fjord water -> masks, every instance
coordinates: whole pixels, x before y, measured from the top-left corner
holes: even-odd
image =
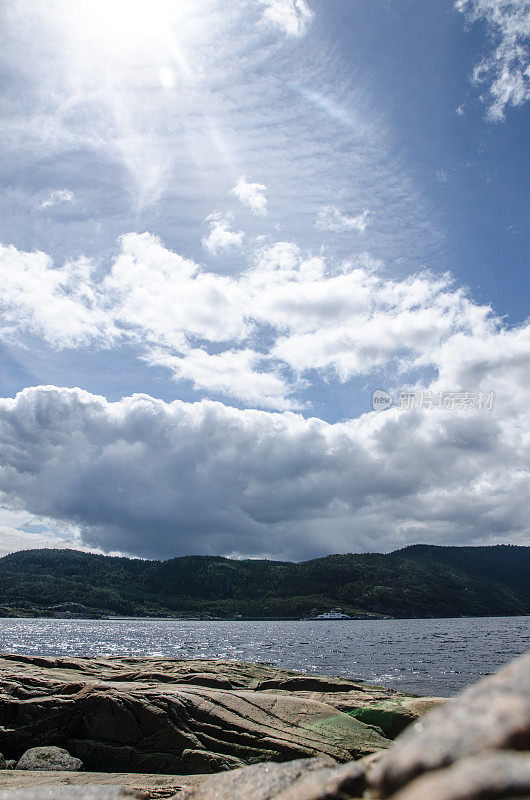
[[[193,621],[128,619],[108,620],[0,619],[0,652],[33,655],[76,656],[161,656],[177,658],[217,658],[271,663],[283,667],[309,672],[358,678],[420,695],[452,696],[467,685],[494,671],[530,648],[530,617],[490,617],[482,618],[386,620],[382,621]]]

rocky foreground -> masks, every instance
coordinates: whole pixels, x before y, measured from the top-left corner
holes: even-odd
[[[284,761],[311,756],[327,756],[341,762],[357,759],[389,746],[391,739],[415,718],[426,703],[384,688],[353,681],[288,672],[271,666],[218,661],[181,661],[158,659],[59,659],[5,655],[0,661],[0,750],[7,759],[19,759],[26,749],[38,745],[54,745],[65,748],[91,771],[191,774],[216,772],[263,761]]]
[[[0,752],[16,763],[16,769],[0,771],[1,800],[19,797],[110,800],[126,790],[101,784],[118,784],[143,790],[151,797],[177,795],[184,800],[348,800],[359,797],[404,800],[473,800],[530,796],[530,654],[442,705],[439,699],[411,698],[394,691],[342,679],[303,675],[266,666],[216,661],[172,661],[160,659],[57,659],[10,656],[0,659]],[[65,759],[80,760],[62,771],[31,767],[42,754],[28,749],[42,746],[66,749]],[[59,783],[73,787],[48,788]]]

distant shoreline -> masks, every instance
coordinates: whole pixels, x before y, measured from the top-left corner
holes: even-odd
[[[504,616],[530,615],[530,546],[455,547],[415,545],[387,554],[337,554],[303,562],[274,562],[266,560],[239,560],[216,556],[184,556],[161,562],[97,555],[71,550],[24,550],[0,558],[0,582],[3,590],[0,605],[0,614],[9,617],[92,618],[220,620],[308,620],[336,621],[334,617],[356,620]]]

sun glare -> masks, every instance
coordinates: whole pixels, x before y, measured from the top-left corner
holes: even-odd
[[[81,0],[79,6],[78,23],[85,29],[86,33],[103,37],[131,39],[135,40],[146,39],[157,36],[175,21],[180,4],[166,0]]]
[[[141,61],[150,56],[155,60],[171,54],[181,68],[186,67],[177,41],[184,37],[189,39],[188,20],[195,4],[194,0],[111,0],[76,0],[66,6],[62,21],[69,35],[82,50],[88,49],[92,52],[98,52],[113,59],[133,58]]]

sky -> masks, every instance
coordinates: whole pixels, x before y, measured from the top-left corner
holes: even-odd
[[[66,547],[146,558],[166,558],[193,553],[300,560],[337,552],[389,551],[417,542],[451,545],[529,544],[530,328],[528,317],[530,58],[530,0],[100,0],[7,0],[0,6],[0,184],[0,554],[35,547]]]

